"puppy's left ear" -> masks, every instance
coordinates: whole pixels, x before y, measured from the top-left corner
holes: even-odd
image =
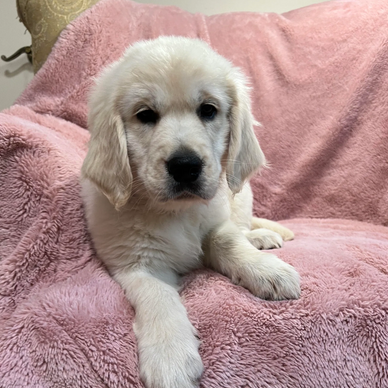
[[[230,94],[232,105],[229,114],[230,131],[226,170],[228,185],[232,192],[236,193],[240,191],[245,183],[261,166],[265,165],[265,158],[257,139],[253,128],[256,123],[252,115],[250,101],[249,92],[245,78],[239,70],[234,69],[233,75],[230,81]]]

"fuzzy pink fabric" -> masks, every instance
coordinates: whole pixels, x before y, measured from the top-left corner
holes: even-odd
[[[259,300],[224,277],[209,270],[198,271],[186,277],[182,295],[190,316],[202,339],[200,351],[206,368],[200,387],[272,387],[278,388],[388,387],[388,227],[387,161],[388,110],[388,5],[385,0],[336,1],[312,6],[283,15],[247,13],[210,16],[193,15],[172,7],[141,5],[125,0],[103,0],[76,20],[64,31],[49,58],[14,107],[0,114],[0,292],[0,387],[142,387],[138,373],[136,341],[132,329],[133,311],[119,286],[112,281],[94,254],[85,225],[78,180],[88,138],[86,127],[86,96],[95,76],[106,65],[119,57],[127,45],[137,40],[167,34],[201,37],[251,75],[255,117],[265,125],[256,131],[271,167],[254,179],[255,211],[259,216],[280,219],[295,232],[297,238],[276,252],[281,258],[295,266],[302,278],[302,297],[299,301],[270,302]]]

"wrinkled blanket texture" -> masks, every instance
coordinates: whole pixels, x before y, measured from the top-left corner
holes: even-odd
[[[256,298],[221,275],[206,269],[189,274],[184,280],[182,299],[202,340],[200,352],[206,367],[200,387],[277,387],[281,388],[388,387],[388,54],[388,3],[384,0],[335,1],[319,4],[284,14],[234,13],[207,17],[182,11],[178,8],[136,4],[128,0],[103,0],[82,15],[65,29],[46,63],[14,106],[0,115],[0,387],[144,387],[139,378],[136,342],[132,328],[134,312],[120,288],[109,276],[96,257],[87,232],[79,190],[80,168],[87,149],[87,94],[101,68],[118,58],[130,43],[160,35],[180,35],[202,38],[251,77],[254,116],[263,124],[256,132],[271,167],[252,180],[255,195],[254,208],[256,215],[278,220],[295,232],[296,238],[277,251],[277,255],[297,268],[301,276],[302,296],[298,301],[269,302]]]

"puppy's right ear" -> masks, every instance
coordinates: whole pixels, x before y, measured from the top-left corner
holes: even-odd
[[[109,200],[117,210],[127,202],[131,194],[132,180],[132,175],[128,157],[126,137],[122,119],[115,105],[115,101],[104,94],[100,88],[95,90],[90,101],[89,108],[88,126],[91,133],[88,152],[82,167],[82,172],[83,176],[93,182]]]

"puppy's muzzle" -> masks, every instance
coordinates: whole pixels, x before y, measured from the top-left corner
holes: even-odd
[[[202,160],[193,152],[186,151],[174,154],[166,163],[166,167],[169,175],[178,183],[183,187],[191,184],[197,181],[201,174],[203,165]]]

